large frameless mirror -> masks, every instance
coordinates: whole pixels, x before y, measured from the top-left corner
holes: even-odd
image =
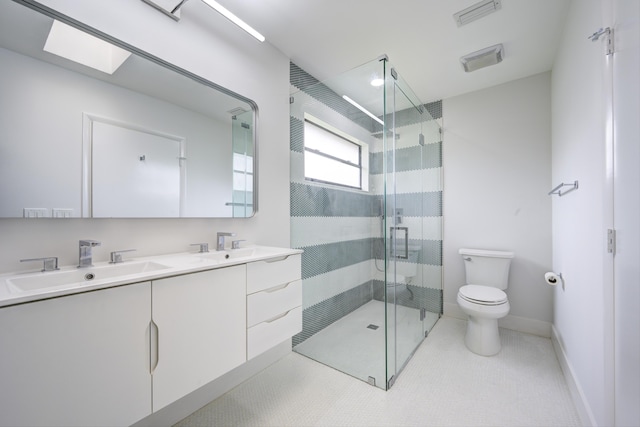
[[[75,24],[49,10],[36,10],[17,1],[0,2],[0,157],[0,218],[110,218],[251,217],[256,210],[256,104],[252,101],[136,49],[111,39],[107,41],[91,30]]]

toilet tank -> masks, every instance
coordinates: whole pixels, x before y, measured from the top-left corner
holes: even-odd
[[[464,261],[466,277],[466,284],[489,286],[504,290],[507,288],[509,271],[511,261],[514,256],[513,252],[461,248],[459,252]]]

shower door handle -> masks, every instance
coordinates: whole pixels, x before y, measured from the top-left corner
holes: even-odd
[[[391,254],[397,259],[408,259],[408,227],[390,227],[391,245],[391,250],[392,250]],[[399,256],[397,249],[397,231],[404,232],[404,254]]]

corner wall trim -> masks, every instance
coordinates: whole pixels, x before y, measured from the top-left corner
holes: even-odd
[[[586,399],[579,382],[575,376],[573,370],[572,365],[566,354],[558,333],[554,325],[552,325],[551,341],[555,352],[563,373],[573,401],[582,423],[585,426],[597,426],[595,419]]]

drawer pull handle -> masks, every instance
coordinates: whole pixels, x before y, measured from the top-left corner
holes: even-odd
[[[285,260],[289,258],[292,255],[285,255],[285,256],[273,258],[267,259],[262,262],[269,263],[280,262]]]
[[[276,316],[270,319],[265,321],[264,323],[272,323],[275,321],[287,316],[291,311],[292,310],[290,310],[286,312]]]
[[[267,293],[271,293],[279,291],[286,288],[293,283],[295,283],[295,281],[293,282],[291,282],[281,285],[262,291],[262,292]]]

